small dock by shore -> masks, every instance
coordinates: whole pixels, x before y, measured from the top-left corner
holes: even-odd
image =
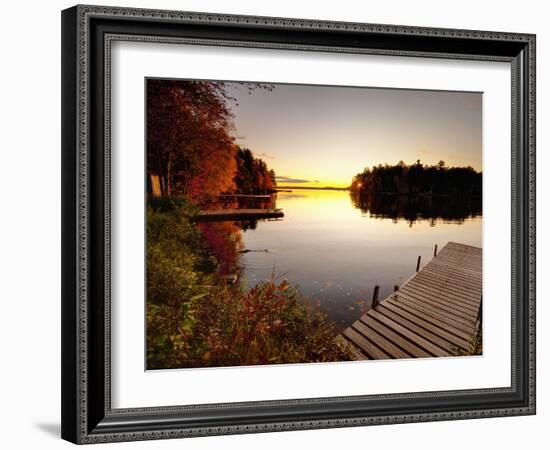
[[[385,299],[379,302],[375,298],[372,308],[337,337],[337,342],[354,360],[409,358],[415,358],[469,354],[473,339],[476,334],[481,322],[482,276],[482,248],[450,242],[425,266],[419,270],[420,258],[417,265],[417,273]]]
[[[194,221],[221,221],[242,220],[261,219],[280,218],[284,217],[283,211],[279,209],[219,209],[217,210],[202,210],[194,216]]]
[[[272,196],[272,194],[220,194],[219,197],[222,198],[241,198],[252,199],[265,200],[269,200]]]

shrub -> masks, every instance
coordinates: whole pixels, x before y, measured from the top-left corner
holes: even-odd
[[[348,359],[334,343],[336,327],[323,313],[313,311],[300,296],[296,288],[285,281],[278,284],[272,281],[262,283],[246,291],[237,286],[227,286],[217,275],[217,260],[210,254],[205,237],[187,218],[192,214],[191,207],[183,202],[179,204],[163,199],[148,207],[147,224],[147,368],[152,369],[186,367],[251,365],[258,364],[339,361]]]
[[[287,363],[338,361],[346,359],[334,342],[336,331],[334,324],[322,313],[312,311],[299,295],[297,289],[284,280],[279,284],[269,281],[258,285],[245,292],[238,292],[226,287],[217,290],[202,301],[200,311],[201,317],[198,322],[197,333],[199,340],[207,342],[207,349],[200,361],[189,362],[189,365],[227,366]]]

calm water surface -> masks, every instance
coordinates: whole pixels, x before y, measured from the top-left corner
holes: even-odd
[[[244,230],[242,240],[243,248],[250,251],[240,255],[241,281],[248,288],[263,280],[270,280],[273,276],[299,285],[300,291],[311,304],[325,312],[342,328],[348,326],[361,315],[361,311],[370,305],[374,285],[380,285],[380,299],[385,298],[393,289],[394,284],[400,285],[414,273],[418,255],[422,256],[422,266],[432,258],[435,243],[440,250],[447,242],[452,241],[482,247],[482,221],[480,211],[461,213],[463,217],[443,218],[431,209],[427,219],[410,220],[410,211],[403,214],[387,214],[392,208],[383,207],[384,214],[374,214],[364,207],[359,209],[346,191],[334,191],[296,190],[288,193],[281,192],[277,194],[277,207],[284,211],[284,219],[275,221],[258,221],[255,228]]]

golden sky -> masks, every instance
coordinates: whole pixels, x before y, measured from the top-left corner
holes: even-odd
[[[249,148],[277,172],[279,186],[349,186],[352,177],[367,167],[381,163],[396,164],[400,159],[410,164],[419,159],[425,164],[434,164],[443,159],[448,166],[470,166],[482,171],[482,93],[438,91],[272,84],[272,89],[255,89],[250,91],[238,83],[226,83],[230,94],[237,99],[232,107],[238,144]]]

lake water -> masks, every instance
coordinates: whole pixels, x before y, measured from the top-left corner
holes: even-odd
[[[394,285],[400,285],[414,274],[418,256],[422,257],[421,267],[432,258],[435,244],[441,249],[450,241],[482,247],[482,228],[481,207],[461,204],[458,208],[445,198],[434,204],[429,200],[413,205],[402,199],[368,202],[353,200],[349,192],[324,190],[294,190],[277,194],[276,206],[284,211],[284,218],[276,221],[261,220],[255,223],[255,228],[243,227],[241,247],[249,252],[240,253],[241,281],[248,288],[263,280],[284,279],[299,286],[300,291],[311,303],[325,312],[343,329],[361,316],[361,311],[369,308],[375,284],[380,286],[380,300],[392,293]]]

